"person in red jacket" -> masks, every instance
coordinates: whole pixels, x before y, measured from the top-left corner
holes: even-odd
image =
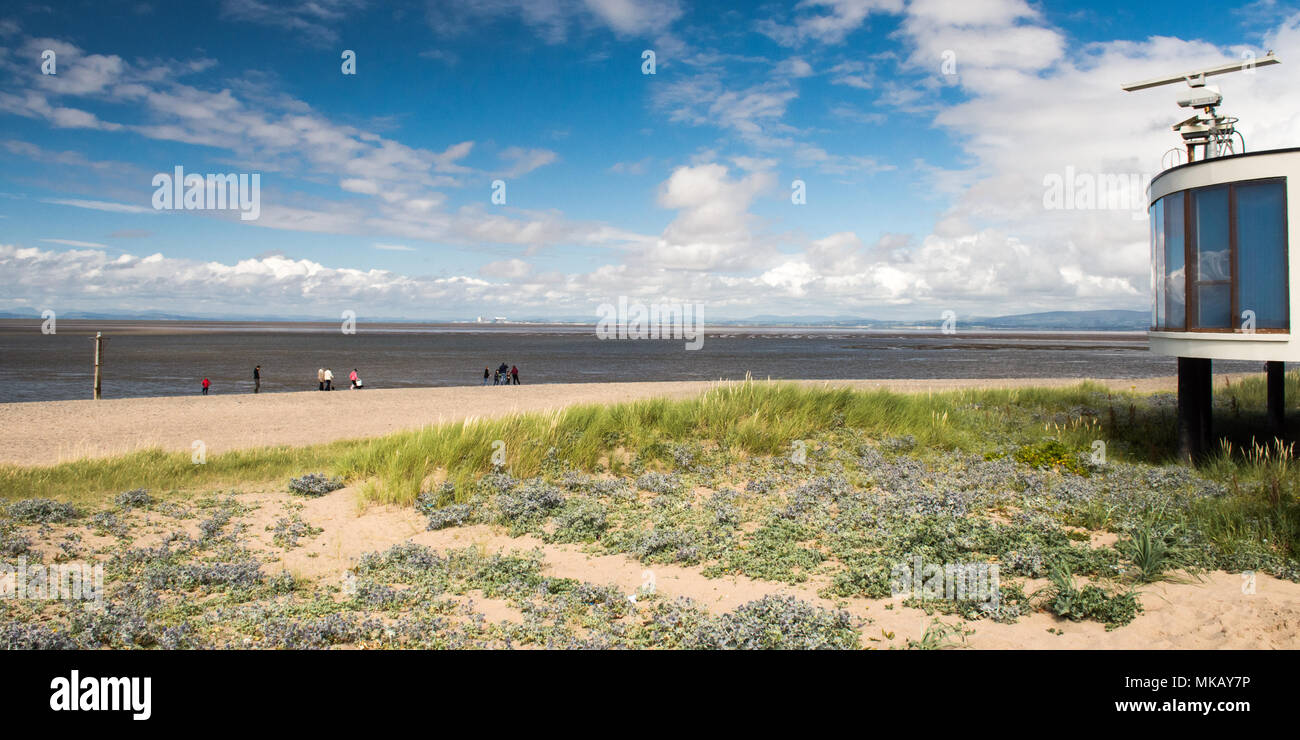
[[[202,395],[208,395],[209,391],[210,383],[209,379],[205,377],[202,380]]]
[[[519,372],[517,366],[512,366],[510,371],[510,375],[514,385],[519,385]]]

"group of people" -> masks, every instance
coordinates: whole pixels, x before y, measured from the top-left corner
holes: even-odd
[[[508,366],[504,362],[494,371],[488,368],[484,368],[482,385],[520,385],[519,372],[517,366]],[[318,390],[323,391],[334,390],[334,374],[330,368],[319,368],[317,374]],[[365,386],[359,375],[358,370],[354,368],[349,375],[350,389],[361,389]],[[256,365],[253,370],[254,393],[259,393],[261,384],[261,365]],[[208,395],[211,383],[209,379],[204,377],[201,382],[202,395]]]
[[[487,368],[484,368],[482,385],[520,385],[518,366],[508,366],[503,362],[494,372]]]
[[[325,391],[329,391],[334,389],[333,385],[334,375],[331,369],[326,368],[322,368],[318,370],[318,390]],[[349,375],[350,385],[350,390],[361,389],[365,386],[359,375],[357,369],[354,368]]]
[[[334,375],[331,369],[325,368],[320,368],[317,375],[319,391],[334,390]],[[353,369],[349,375],[351,389],[362,389],[365,385],[360,377],[357,369]],[[253,393],[260,393],[262,375],[260,365],[255,365],[252,374],[254,384]],[[211,385],[210,378],[204,377],[201,381],[201,389],[202,395],[208,395]]]

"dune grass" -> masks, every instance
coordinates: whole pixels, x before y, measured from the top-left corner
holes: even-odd
[[[839,389],[812,389],[788,384],[752,382],[717,388],[695,399],[682,401],[655,399],[622,404],[577,406],[547,414],[533,414],[433,427],[358,443],[338,460],[337,473],[375,481],[368,495],[386,503],[411,503],[432,475],[446,478],[459,484],[492,470],[494,453],[503,454],[502,466],[521,478],[543,473],[548,460],[561,460],[581,470],[607,469],[615,472],[631,458],[652,462],[666,459],[672,442],[707,442],[732,455],[774,455],[789,452],[794,440],[808,440],[847,430],[875,437],[912,435],[919,445],[939,449],[986,449],[993,438],[991,427],[1016,414],[1015,408],[1065,408],[1101,390],[1098,386],[1082,385],[1075,389],[948,392],[930,395]],[[1004,433],[1006,442],[1024,435]]]
[[[1071,387],[954,391],[927,394],[804,387],[781,382],[747,382],[717,387],[690,401],[655,399],[615,404],[574,406],[557,411],[451,423],[372,438],[304,447],[266,447],[210,455],[204,465],[194,464],[188,454],[153,450],[47,466],[0,466],[0,499],[48,497],[77,503],[141,486],[160,493],[174,490],[264,483],[281,487],[289,477],[318,470],[363,484],[364,499],[409,505],[432,480],[470,481],[500,465],[518,477],[536,476],[556,459],[580,470],[618,472],[633,459],[643,465],[667,459],[672,442],[708,443],[730,456],[782,454],[796,442],[849,434],[878,439],[911,435],[919,447],[938,455],[949,449],[992,455],[1052,438],[1070,450],[1090,450],[1100,440],[1109,459],[1159,464],[1172,461],[1176,450],[1173,398],[1112,391],[1091,382]],[[1218,393],[1215,425],[1228,439],[1222,452],[1202,465],[1203,474],[1249,489],[1268,488],[1263,498],[1294,499],[1295,473],[1285,447],[1265,448],[1266,440],[1251,436],[1263,430],[1264,381],[1250,378]],[[1300,373],[1287,375],[1287,398],[1300,398]],[[1276,449],[1270,457],[1257,450]]]
[[[194,464],[189,453],[148,449],[109,458],[94,458],[48,466],[0,466],[0,499],[44,497],[75,503],[94,503],[121,491],[144,487],[161,495],[169,491],[254,484],[270,482],[283,487],[286,477],[302,470],[330,468],[332,461],[350,445],[346,441],[326,445],[298,448],[284,446],[256,448],[234,451],[208,457],[205,464]]]

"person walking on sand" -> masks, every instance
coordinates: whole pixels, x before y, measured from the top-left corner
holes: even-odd
[[[202,389],[202,395],[208,395],[209,393],[210,382],[208,378],[203,378],[201,383]]]
[[[255,394],[260,392],[260,379],[261,381],[260,365],[256,365],[253,371],[253,377],[255,386],[254,391]]]
[[[491,376],[489,369],[485,367],[483,374],[482,385],[485,386],[489,384],[489,380]]]
[[[514,386],[520,384],[519,378],[519,374],[517,366],[512,366],[510,370],[510,375],[513,381]]]
[[[357,389],[359,386],[359,376],[356,368],[350,373],[349,378],[351,384],[349,389]]]
[[[332,383],[334,376],[331,369],[326,368],[324,372],[325,390],[329,391],[333,391]]]
[[[318,390],[323,391],[325,390],[325,369],[321,367],[318,371]]]

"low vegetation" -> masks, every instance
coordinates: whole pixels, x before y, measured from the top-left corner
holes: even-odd
[[[898,564],[992,564],[1002,575],[996,600],[905,595],[901,603],[936,615],[926,633],[900,647],[960,647],[982,619],[1011,623],[1034,611],[1118,629],[1140,617],[1142,589],[1175,573],[1258,571],[1300,581],[1300,487],[1292,441],[1253,439],[1246,430],[1262,428],[1263,383],[1243,381],[1215,398],[1225,444],[1197,469],[1175,464],[1172,397],[1109,392],[1098,386],[913,395],[816,389],[760,382],[724,386],[690,402],[647,401],[455,424],[297,450],[280,448],[213,455],[203,466],[158,451],[47,468],[0,468],[0,559],[94,557],[107,564],[110,598],[98,617],[65,605],[0,601],[0,644],[33,647],[327,647],[332,646],[489,647],[860,648],[865,623],[828,606],[894,597]],[[696,569],[706,577],[741,576],[800,587],[823,601],[768,597],[719,615],[688,601],[546,575],[542,552],[487,553],[473,548],[440,552],[410,542],[360,558],[343,584],[306,582],[273,568],[278,556],[321,534],[300,514],[301,506],[347,482],[367,501],[415,506],[432,530],[479,525],[553,545]],[[287,490],[303,494],[252,543],[240,497],[194,490]],[[517,618],[492,622],[474,607],[478,597],[507,601]],[[141,522],[177,531],[146,546],[137,544]],[[1288,394],[1300,394],[1300,376],[1290,375]]]

